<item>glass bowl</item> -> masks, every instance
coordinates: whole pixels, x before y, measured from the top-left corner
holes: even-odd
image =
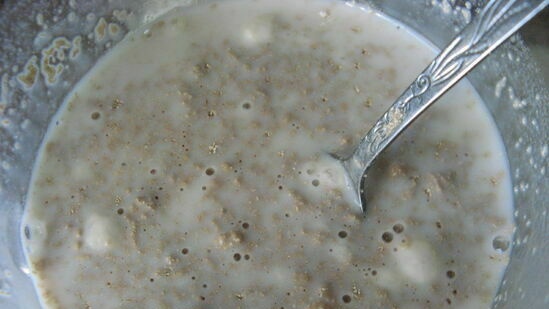
[[[94,64],[97,59],[123,38],[125,33],[177,6],[193,5],[201,0],[5,0],[0,2],[0,263],[0,308],[39,308],[39,302],[29,273],[21,243],[21,220],[33,165],[49,122],[69,91]],[[548,283],[545,275],[549,269],[549,247],[547,210],[549,197],[546,174],[548,165],[549,142],[547,66],[549,43],[547,39],[548,8],[521,31],[523,35],[515,35],[496,51],[467,77],[485,102],[495,121],[505,144],[512,175],[516,227],[510,261],[492,308],[547,308],[549,304]],[[462,26],[477,14],[484,1],[467,0],[393,0],[349,1],[357,4],[364,2],[388,16],[412,28],[439,48],[446,45]],[[51,67],[62,71],[57,78],[33,72],[32,65],[49,58]],[[92,39],[102,33],[101,23],[118,25],[117,31],[110,34],[109,39],[100,41]],[[47,49],[56,42],[66,44],[66,55],[50,55]],[[81,54],[78,61],[71,61],[71,51],[79,50]],[[34,82],[34,87],[26,88]]]

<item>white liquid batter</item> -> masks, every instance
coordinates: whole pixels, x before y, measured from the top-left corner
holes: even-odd
[[[299,1],[236,0],[177,10],[126,38],[101,61],[74,90],[50,127],[35,169],[24,226],[25,244],[33,275],[43,303],[47,307],[82,308],[488,308],[507,262],[509,250],[494,250],[504,246],[512,231],[509,176],[503,149],[494,125],[470,86],[463,83],[450,92],[394,143],[369,174],[367,214],[363,215],[346,198],[343,172],[326,153],[350,151],[371,125],[434,55],[432,50],[406,30],[370,11],[322,0]]]

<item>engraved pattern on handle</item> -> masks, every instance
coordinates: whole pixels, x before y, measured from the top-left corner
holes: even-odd
[[[382,150],[386,148],[401,132],[441,95],[458,81],[480,61],[538,12],[549,3],[549,0],[494,0],[487,3],[480,14],[456,37],[450,43],[404,92],[376,123],[360,143],[351,157],[343,162],[352,181],[360,190],[361,179],[365,171]]]

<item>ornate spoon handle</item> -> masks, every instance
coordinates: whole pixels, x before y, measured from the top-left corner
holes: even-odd
[[[413,121],[428,107],[445,92],[456,83],[479,62],[549,3],[549,0],[493,0],[488,2],[479,15],[470,22],[430,64],[383,115],[361,141],[357,148],[350,158],[342,161],[354,186],[360,190],[361,180],[366,170],[380,153]]]

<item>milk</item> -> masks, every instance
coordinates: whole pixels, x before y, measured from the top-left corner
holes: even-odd
[[[434,51],[414,34],[371,9],[322,0],[291,1],[235,0],[179,9],[128,35],[75,87],[49,128],[34,170],[24,223],[29,235],[24,241],[33,277],[45,307],[196,308],[439,308],[450,305],[459,308],[488,308],[508,260],[509,250],[496,250],[492,242],[510,239],[512,228],[509,172],[502,144],[492,120],[470,85],[462,82],[416,122],[385,152],[368,174],[366,214],[353,205],[341,166],[328,154],[350,152],[375,121],[434,55]]]

